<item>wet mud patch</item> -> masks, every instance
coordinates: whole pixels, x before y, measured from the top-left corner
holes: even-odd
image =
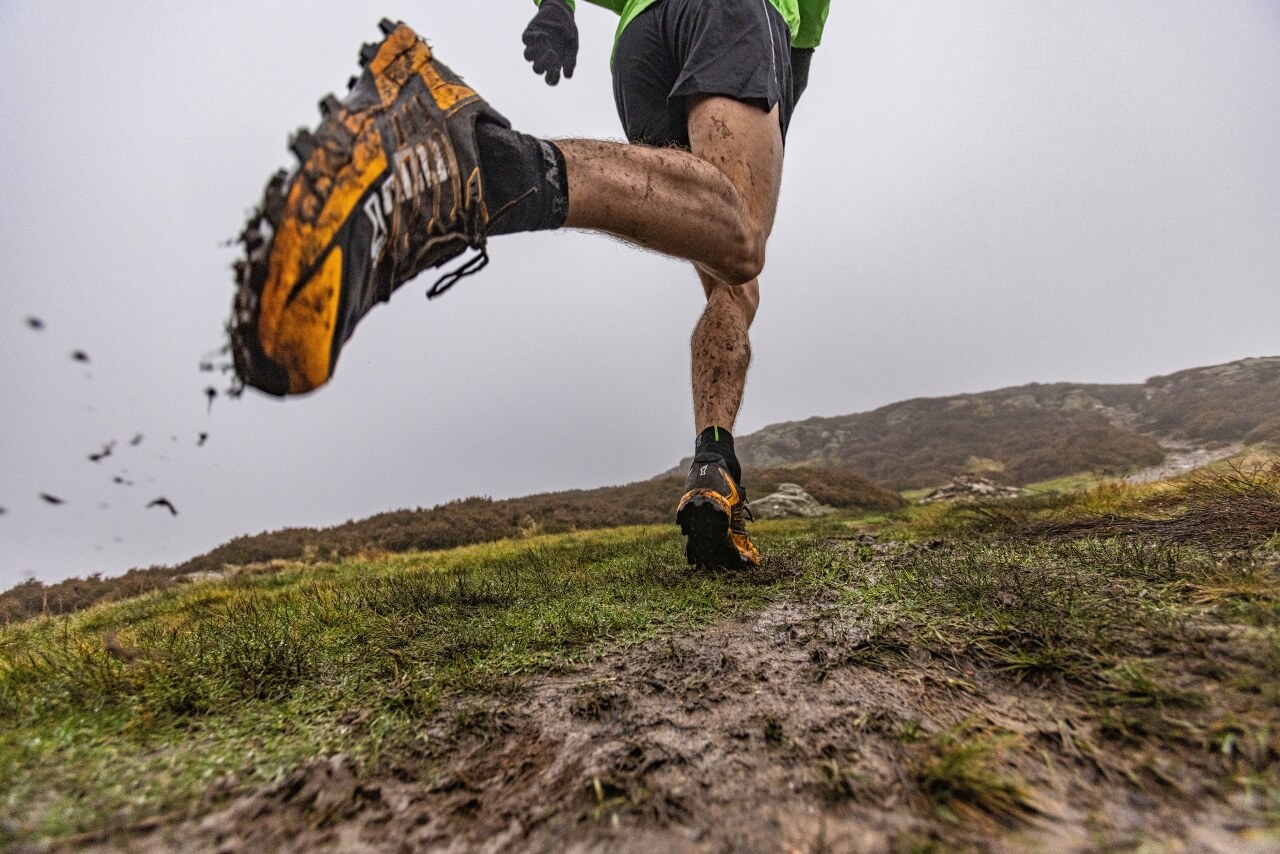
[[[907,647],[869,654],[870,629],[836,602],[777,603],[758,615],[693,633],[659,638],[567,675],[538,677],[508,696],[460,698],[405,737],[403,751],[368,768],[341,754],[311,763],[270,786],[228,800],[214,788],[203,806],[113,835],[64,840],[63,847],[101,851],[590,851],[631,852],[992,850],[1123,851],[1141,846],[1194,851],[1275,851],[1243,808],[1174,750],[1160,751],[1148,740],[1106,739],[1095,716],[1069,686],[1020,682],[986,664]]]

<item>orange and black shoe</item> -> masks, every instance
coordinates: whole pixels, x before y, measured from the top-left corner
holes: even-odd
[[[760,552],[747,534],[746,523],[751,517],[744,490],[735,482],[722,455],[708,452],[698,454],[694,458],[677,511],[677,520],[686,539],[686,556],[689,563],[700,568],[744,569],[759,566],[761,559]]]
[[[228,328],[235,370],[240,382],[277,396],[311,391],[329,380],[342,347],[363,315],[417,273],[445,263],[470,248],[482,252],[435,286],[432,296],[485,263],[485,232],[490,219],[479,165],[476,126],[481,119],[509,129],[507,121],[434,56],[427,43],[406,25],[382,21],[383,41],[360,51],[362,70],[343,100],[329,94],[321,103],[322,122],[314,133],[302,129],[290,144],[300,163],[293,173],[278,172],[268,183],[263,201],[240,236],[246,255],[235,264],[237,291]]]

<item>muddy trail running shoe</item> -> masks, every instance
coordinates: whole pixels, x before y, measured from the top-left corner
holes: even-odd
[[[734,480],[720,454],[704,453],[694,457],[683,495],[677,510],[677,521],[686,538],[686,556],[689,563],[699,568],[743,569],[759,566],[761,554],[748,535],[745,524],[751,518],[744,491]]]
[[[435,57],[427,44],[409,26],[384,20],[380,25],[385,39],[360,50],[361,73],[351,80],[348,95],[341,100],[331,94],[320,102],[321,121],[316,131],[300,130],[290,143],[300,165],[290,174],[280,170],[267,184],[263,200],[238,238],[246,255],[235,264],[237,290],[228,329],[235,372],[240,382],[277,396],[311,391],[329,380],[341,348],[365,313],[420,271],[442,265],[472,247],[481,253],[438,282],[429,295],[435,295],[486,263],[484,232],[489,220],[480,175],[475,130],[480,118],[509,128],[509,123]]]

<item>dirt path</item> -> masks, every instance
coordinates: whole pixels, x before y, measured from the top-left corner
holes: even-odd
[[[901,667],[859,663],[864,631],[833,603],[774,606],[761,615],[621,652],[573,676],[540,679],[503,701],[471,699],[441,714],[421,734],[422,751],[391,767],[360,769],[343,755],[309,765],[276,784],[233,800],[202,816],[177,818],[108,839],[76,841],[77,850],[104,851],[563,851],[584,852],[857,851],[950,850],[1023,851],[1170,850],[1204,852],[1274,851],[1274,844],[1251,836],[1235,810],[1168,765],[1168,780],[1158,780],[1162,759],[1102,746],[1081,708],[1063,691],[1017,684],[1001,674],[907,650]],[[964,757],[965,738],[989,747],[968,778],[945,763]]]

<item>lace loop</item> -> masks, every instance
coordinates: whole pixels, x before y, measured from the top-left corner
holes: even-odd
[[[479,254],[473,256],[453,270],[439,278],[426,293],[427,299],[433,299],[445,293],[465,277],[480,272],[489,262],[486,245],[482,244],[477,248]]]

